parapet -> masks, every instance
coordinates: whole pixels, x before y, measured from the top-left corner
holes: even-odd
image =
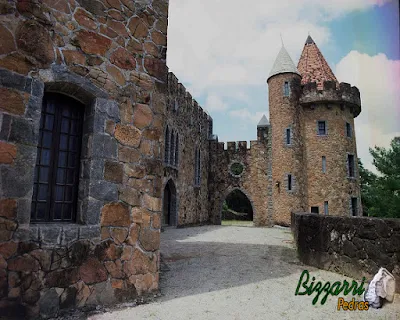
[[[180,101],[184,101],[183,105],[178,106],[188,112],[192,112],[199,115],[200,119],[204,120],[208,120],[209,116],[202,108],[187,90],[183,84],[179,82],[178,78],[176,77],[174,73],[170,72],[168,74],[168,88],[169,96],[178,96]]]
[[[302,93],[300,99],[300,105],[311,105],[319,103],[334,103],[350,107],[350,108],[355,118],[360,114],[361,110],[361,104],[360,93],[357,87],[351,87],[351,85],[347,83],[340,83],[338,89],[336,86],[336,81],[324,81],[323,86],[323,90],[317,90],[317,82],[311,82],[306,84],[302,86]]]

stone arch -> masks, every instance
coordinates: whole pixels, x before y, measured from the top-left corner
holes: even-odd
[[[238,186],[234,187],[231,187],[226,190],[221,199],[220,202],[218,209],[219,209],[218,214],[218,220],[221,221],[222,221],[222,207],[225,200],[228,196],[231,193],[236,190],[238,190],[246,196],[248,200],[251,205],[253,214],[253,221],[255,221],[257,213],[255,206],[253,201],[249,195],[245,190]]]
[[[172,178],[166,182],[166,183],[163,189],[163,197],[162,226],[177,226],[178,222],[178,194],[176,186]]]

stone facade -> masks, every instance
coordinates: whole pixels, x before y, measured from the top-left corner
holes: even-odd
[[[188,225],[208,223],[210,221],[209,208],[209,167],[210,159],[209,138],[212,133],[212,118],[206,113],[202,109],[186,90],[173,73],[169,73],[168,78],[168,99],[166,115],[166,122],[164,130],[164,137],[168,128],[169,140],[174,135],[174,141],[169,143],[169,147],[164,148],[164,170],[163,187],[171,180],[176,188],[176,198],[172,215],[176,215],[173,225]],[[196,163],[196,151],[200,153],[200,170],[199,183],[196,183],[195,171]],[[174,147],[177,152],[177,159],[171,164],[171,155],[165,156],[166,151],[171,151]],[[178,141],[178,147],[176,150],[176,141]],[[167,157],[169,161],[165,161]]]
[[[158,290],[162,165],[161,155],[167,90],[166,43],[168,2],[163,0],[145,1],[107,0],[45,1],[0,1],[0,89],[2,101],[0,105],[1,172],[0,229],[0,310],[2,315],[27,317],[55,315],[60,309],[125,301]],[[85,105],[76,222],[70,223],[35,224],[30,221],[33,185],[43,98],[51,92],[68,96]]]
[[[396,292],[400,293],[400,221],[396,219],[385,219],[361,217],[343,217],[296,213],[292,215],[292,229],[298,249],[299,258],[303,263],[323,269],[340,273],[358,279],[365,277],[369,283],[382,266],[394,275],[396,282]]]

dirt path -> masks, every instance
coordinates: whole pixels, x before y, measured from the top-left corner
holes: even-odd
[[[381,310],[357,311],[336,311],[338,298],[330,296],[325,304],[321,305],[321,296],[316,305],[312,305],[313,295],[294,296],[302,271],[306,268],[319,282],[351,280],[337,274],[303,266],[297,260],[290,230],[280,228],[258,228],[227,226],[207,226],[182,229],[168,229],[162,233],[161,249],[164,259],[161,278],[162,297],[149,304],[89,317],[90,320],[124,320],[149,319],[153,320],[226,319],[240,320],[257,319],[400,319],[400,296],[396,296],[394,303],[386,305]],[[348,302],[353,296],[346,296]],[[355,296],[356,300],[361,300],[360,296]]]

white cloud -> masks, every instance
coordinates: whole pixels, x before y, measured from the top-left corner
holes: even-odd
[[[194,97],[206,97],[205,108],[212,112],[227,112],[232,120],[228,124],[236,130],[224,130],[225,138],[230,140],[239,139],[238,135],[250,131],[267,110],[268,101],[253,98],[250,92],[260,92],[264,86],[267,93],[266,79],[281,46],[280,33],[291,57],[297,63],[306,38],[309,32],[322,51],[327,47],[341,45],[332,42],[331,32],[326,26],[326,21],[357,10],[365,10],[377,5],[382,5],[390,0],[338,0],[332,1],[310,0],[297,1],[289,0],[270,1],[250,0],[245,2],[236,0],[170,0],[169,17],[167,62],[170,69],[187,87]],[[356,120],[359,156],[364,160],[366,167],[370,167],[369,162],[368,146],[387,144],[391,136],[400,131],[393,127],[400,119],[390,115],[396,114],[395,106],[399,106],[398,93],[394,86],[400,81],[391,70],[395,67],[399,75],[398,64],[391,62],[383,55],[371,57],[352,51],[335,66],[339,80],[348,82],[359,87],[362,97],[362,113]],[[222,119],[220,124],[215,123],[215,131],[222,134],[221,127],[228,126]],[[258,101],[259,105],[255,105],[253,101]],[[239,106],[240,110],[231,110]]]
[[[222,101],[222,99],[221,98],[214,94],[211,94],[207,96],[207,97],[205,105],[205,109],[209,112],[216,111],[223,111],[227,109],[228,107],[226,103]]]
[[[246,108],[241,108],[243,109],[233,110],[229,112],[230,117],[238,118],[243,121],[249,123],[253,125],[258,123],[261,119],[265,112],[251,112]]]
[[[361,114],[355,119],[358,155],[366,165],[367,169],[373,169],[372,159],[367,148],[377,146],[388,147],[392,138],[400,135],[400,60],[390,60],[383,54],[372,56],[355,51],[351,51],[348,55],[343,58],[336,66],[336,75],[339,81],[347,82],[359,88],[362,102],[362,109]]]

